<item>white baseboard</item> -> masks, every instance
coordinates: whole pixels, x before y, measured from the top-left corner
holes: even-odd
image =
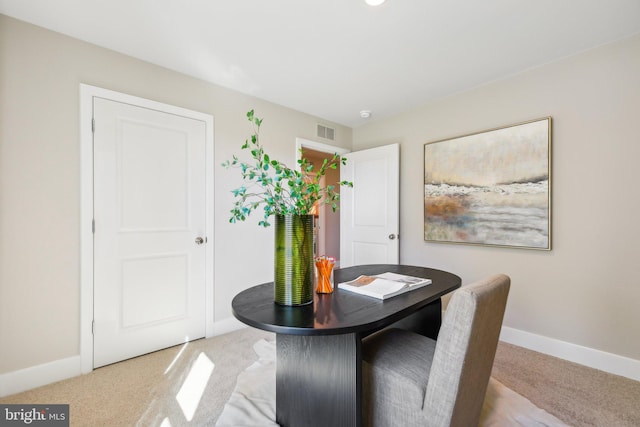
[[[640,361],[633,359],[570,343],[508,327],[503,326],[500,337],[502,341],[607,372],[640,381]],[[8,373],[0,374],[0,397],[18,393],[55,382],[81,375],[81,361],[79,355]],[[248,326],[231,317],[214,323],[213,329],[214,335],[220,335],[241,329]]]
[[[215,322],[213,326],[213,335],[215,336],[220,335],[238,330],[248,326],[241,322],[234,317],[230,317],[225,319]]]
[[[77,376],[81,374],[81,370],[80,355],[71,357],[3,374],[0,375],[0,397],[11,395],[62,380]]]
[[[66,379],[81,375],[83,373],[81,367],[81,357],[79,355],[3,374],[0,374],[0,397],[11,395]],[[234,318],[230,317],[221,321],[215,322],[212,329],[214,336],[223,334],[237,330],[247,326]]]
[[[576,363],[613,374],[626,377],[640,382],[640,361],[626,357],[578,345],[543,336],[508,327],[503,326],[500,337],[502,341]]]

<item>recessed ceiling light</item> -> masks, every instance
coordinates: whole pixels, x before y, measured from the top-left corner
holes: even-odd
[[[370,6],[378,6],[384,3],[387,0],[365,0],[366,4]]]
[[[362,110],[360,113],[361,118],[366,119],[366,118],[370,118],[372,113],[368,110]]]

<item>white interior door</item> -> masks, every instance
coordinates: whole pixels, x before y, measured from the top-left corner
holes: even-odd
[[[105,99],[94,98],[94,217],[95,221],[94,252],[94,368],[205,336],[205,322],[206,168],[205,156],[206,136],[206,123],[195,119]]]
[[[341,180],[353,181],[353,188],[342,187],[340,203],[341,227],[340,249],[341,267],[368,264],[397,264],[399,260],[399,143],[350,153],[347,156],[347,165],[341,167]]]

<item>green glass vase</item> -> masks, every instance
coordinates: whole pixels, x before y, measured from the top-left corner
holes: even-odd
[[[282,305],[293,306],[310,304],[313,300],[314,267],[313,260],[313,215],[275,215],[275,253],[274,284],[275,302]]]

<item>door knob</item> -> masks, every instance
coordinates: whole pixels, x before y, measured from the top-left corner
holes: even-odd
[[[205,240],[201,237],[197,237],[195,240],[195,243],[199,245],[203,244]]]
[[[395,234],[391,234],[387,237],[391,240],[394,240],[396,238]]]

